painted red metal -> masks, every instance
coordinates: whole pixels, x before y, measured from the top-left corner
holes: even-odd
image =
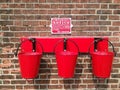
[[[64,38],[62,37],[40,37],[41,38],[36,38],[36,51],[38,52],[42,52],[42,49],[43,48],[44,51],[43,52],[46,53],[52,53],[56,52],[54,50],[56,44],[59,43],[56,48],[56,51],[63,51],[63,42]],[[67,50],[74,52],[78,52],[77,46],[79,48],[79,52],[82,53],[88,53],[88,48],[89,50],[90,45],[94,40],[96,38],[92,37],[68,37],[67,40],[68,38],[67,43]],[[32,44],[29,40],[25,42],[21,45],[21,51],[24,52],[31,52],[32,50]],[[104,51],[108,50],[108,42],[104,41],[100,42],[99,41],[97,48],[99,51]],[[91,51],[94,51],[94,43],[91,48]],[[21,41],[23,41],[29,38],[21,38]],[[40,46],[41,43],[42,47]],[[107,37],[106,39],[108,39]]]
[[[108,51],[108,41],[107,43],[108,38],[103,38],[107,40],[100,41],[97,45],[97,50],[100,51]]]
[[[69,38],[68,40],[68,50],[72,51],[76,51],[77,53],[77,49],[75,45],[74,43],[73,45],[73,43],[69,41],[70,40],[76,43],[79,48],[79,52],[82,53],[88,53],[88,50],[91,43],[92,42],[94,41],[94,38],[88,38],[90,37],[82,38],[78,38],[80,37],[76,38]],[[95,50],[94,49],[94,44],[91,48],[91,51]]]
[[[44,52],[46,53],[50,53],[54,52],[55,45],[58,43],[57,47],[56,48],[57,51],[62,51],[63,49],[63,38],[37,38],[37,42],[38,42],[36,47],[38,52],[40,51],[38,50],[42,50],[41,49],[39,45],[39,42],[42,44]],[[59,44],[59,42],[60,42],[60,43]]]

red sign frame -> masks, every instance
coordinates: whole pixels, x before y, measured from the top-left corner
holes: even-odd
[[[51,18],[51,33],[54,34],[71,34],[71,29],[72,25],[71,22],[71,18]]]

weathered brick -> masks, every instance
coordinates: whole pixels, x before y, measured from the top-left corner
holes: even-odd
[[[64,4],[66,5],[62,4],[57,5],[60,6],[57,8],[65,8],[63,9],[68,8],[75,8],[75,5],[73,4]]]
[[[4,26],[9,25],[13,25],[13,21],[0,21],[0,25]]]
[[[111,9],[120,9],[120,5],[118,4],[110,4],[109,7]]]
[[[82,1],[80,0],[72,0],[73,3],[80,3]]]
[[[75,84],[77,85],[72,85],[73,90],[75,88],[80,88],[84,90],[84,88],[87,88],[87,85],[85,85],[77,84],[79,85]]]
[[[0,79],[14,79],[14,76],[12,75],[2,75],[1,74]]]
[[[115,15],[114,17],[114,15],[110,15],[109,18],[109,20],[119,20],[119,16]]]
[[[112,13],[116,14],[120,14],[120,10],[114,10],[114,12]]]
[[[10,20],[26,20],[24,19],[28,17],[27,15],[26,17],[23,15],[10,15]]]
[[[11,84],[25,84],[27,83],[23,80],[13,80],[12,79]]]
[[[120,3],[120,0],[113,0],[114,3]]]
[[[113,24],[115,26],[120,26],[120,21],[114,21]]]
[[[39,1],[37,0],[20,0],[24,3],[37,3]]]
[[[38,0],[40,4],[41,3],[45,3],[47,1],[45,0]]]
[[[1,15],[1,20],[8,20],[9,18],[9,16],[7,15]]]
[[[0,10],[0,14],[13,14],[13,10]]]
[[[3,84],[8,84],[6,85],[10,84],[10,80],[5,80],[4,79]]]
[[[100,5],[98,4],[86,4],[85,3],[84,8],[96,8],[94,9],[100,8]]]
[[[111,25],[111,22],[109,21],[98,21],[97,20],[96,25]]]
[[[51,80],[51,82],[50,80],[51,84],[58,84],[58,80]]]
[[[1,87],[0,85],[0,89],[3,90],[11,89],[11,90],[15,89],[15,86],[9,85],[2,85]]]
[[[0,0],[0,3],[2,3],[6,2],[4,3],[8,2],[11,3],[9,2],[13,2],[13,0]]]
[[[108,4],[101,4],[101,8],[104,9],[108,9],[109,8]]]
[[[4,36],[7,37],[13,37],[14,35],[14,33],[10,32],[4,32]]]
[[[2,31],[9,31],[9,27],[7,26],[2,26],[1,30],[2,28]]]
[[[117,27],[109,27],[109,30],[112,31],[119,31],[120,30],[119,27],[115,26]]]
[[[88,10],[72,10],[71,13],[74,14],[87,14],[88,12]]]
[[[18,27],[20,26],[16,27],[10,27],[10,31],[26,31],[27,29],[28,28],[24,26],[22,27]]]
[[[25,8],[25,4],[11,4],[10,3],[9,8]],[[18,0],[14,1],[16,2]]]
[[[48,85],[48,89],[57,89],[55,88],[59,89],[62,89],[64,87],[61,85]]]
[[[107,20],[108,18],[108,16],[104,15],[106,16],[100,16],[100,20]]]
[[[47,85],[40,85],[40,89],[46,89],[47,87]]]
[[[23,89],[23,86],[19,85],[16,85],[16,89],[21,90],[19,89]]]
[[[97,0],[97,2],[102,3],[112,3],[112,0]]]
[[[39,85],[26,85],[25,84],[24,89],[39,89]]]
[[[97,10],[97,14],[112,14],[112,10]]]
[[[58,11],[54,10],[48,10],[48,14],[64,14],[64,11],[62,10],[56,10]]]

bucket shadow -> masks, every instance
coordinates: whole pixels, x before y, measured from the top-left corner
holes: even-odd
[[[41,59],[41,63],[40,64],[38,76],[33,80],[31,80],[27,81],[28,84],[32,84],[34,89],[38,90],[41,89],[46,89],[48,84],[50,83],[51,70],[50,72],[52,65],[51,67],[50,60],[48,59]]]
[[[90,71],[92,74],[92,78],[95,86],[95,90],[107,90],[108,86],[108,83],[109,79],[107,78],[99,78],[94,75],[92,71],[92,62],[90,62],[90,66],[89,64],[88,68],[91,68]]]
[[[76,65],[75,70],[74,77],[66,79],[64,77],[63,81],[64,85],[64,89],[69,90],[71,89],[71,86],[74,90],[78,90],[79,86],[79,85],[81,82],[80,77],[82,76],[83,66],[81,63],[83,61],[80,59],[78,59]]]

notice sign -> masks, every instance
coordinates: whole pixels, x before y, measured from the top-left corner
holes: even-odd
[[[71,32],[71,26],[72,28],[71,22],[71,18],[52,18],[51,21],[51,33],[54,34],[70,34]]]

